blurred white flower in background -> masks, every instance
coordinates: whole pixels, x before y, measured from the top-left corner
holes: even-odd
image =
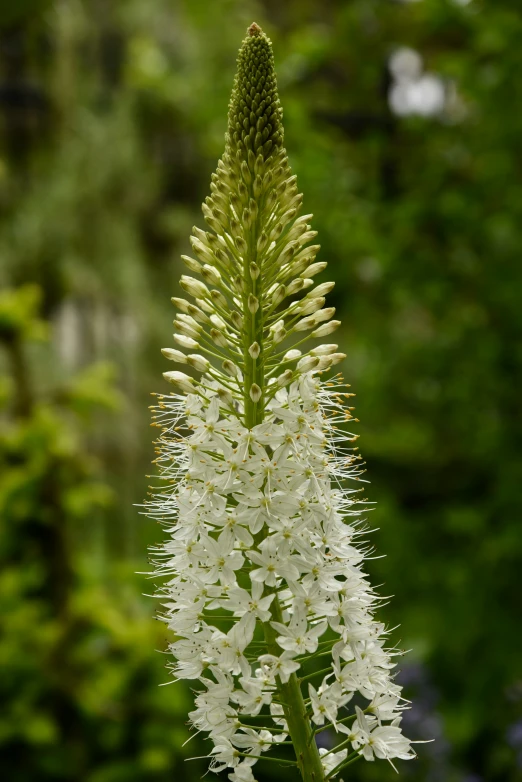
[[[388,96],[389,105],[392,111],[399,116],[417,115],[426,117],[440,115],[444,110],[446,102],[446,86],[442,78],[435,74],[423,73],[423,63],[421,55],[414,50],[407,47],[401,47],[392,54],[389,60],[389,67],[393,80]]]

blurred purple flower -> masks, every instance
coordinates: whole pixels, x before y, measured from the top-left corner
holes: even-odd
[[[421,746],[417,750],[426,770],[424,779],[428,782],[447,782],[451,769],[449,757],[451,746],[444,734],[444,729],[442,720],[436,709],[439,698],[437,690],[430,681],[428,669],[419,662],[404,664],[396,679],[405,689],[405,697],[413,699],[411,708],[403,713],[403,725],[408,726],[409,734],[414,739],[435,741]],[[412,774],[417,775],[418,771],[411,770],[407,767],[404,771],[405,776]]]
[[[338,741],[334,733],[330,730],[325,730],[316,735],[316,743],[319,748],[323,748],[329,750],[333,748],[338,742]]]
[[[508,727],[506,733],[506,737],[508,742],[510,746],[516,749],[522,748],[522,720],[519,720]]]

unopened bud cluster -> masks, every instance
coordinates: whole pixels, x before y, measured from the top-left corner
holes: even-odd
[[[330,335],[339,325],[325,299],[334,283],[313,281],[327,266],[315,259],[319,250],[308,214],[301,215],[302,200],[283,145],[282,113],[279,101],[270,42],[256,25],[252,25],[241,49],[230,107],[225,153],[218,164],[203,211],[209,230],[192,229],[192,255],[181,256],[189,271],[179,282],[188,298],[175,298],[174,348],[165,348],[162,355],[187,369],[164,372],[175,392],[159,398],[153,419],[162,432],[157,443],[160,482],[148,503],[148,513],[166,525],[169,537],[156,554],[157,574],[167,580],[159,593],[166,598],[163,618],[173,633],[174,677],[191,680],[197,689],[190,723],[211,739],[210,766],[213,771],[228,769],[231,782],[253,782],[256,761],[277,756],[278,744],[292,742],[296,764],[304,782],[322,782],[358,758],[411,758],[413,753],[399,726],[404,705],[398,685],[393,682],[394,652],[385,649],[386,629],[373,615],[379,602],[363,570],[365,549],[360,544],[362,504],[357,483],[363,470],[352,435],[344,427],[352,417],[348,393],[338,377],[326,381],[322,375],[345,358],[336,344],[308,342]],[[334,750],[319,750],[314,736],[328,725],[339,738]]]

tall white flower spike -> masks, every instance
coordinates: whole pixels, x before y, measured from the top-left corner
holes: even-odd
[[[325,782],[358,758],[413,758],[410,742],[401,734],[402,690],[392,679],[395,652],[385,649],[386,629],[372,615],[379,602],[362,569],[366,551],[358,543],[362,511],[357,485],[363,468],[345,424],[353,418],[341,376],[325,381],[322,375],[345,357],[333,343],[303,349],[307,339],[326,337],[340,324],[324,300],[334,283],[314,284],[313,277],[327,266],[314,260],[319,249],[307,215],[299,216],[302,201],[283,146],[282,112],[278,96],[270,41],[254,23],[240,49],[237,74],[231,99],[225,152],[217,167],[203,210],[209,232],[194,228],[191,243],[195,257],[182,256],[192,275],[181,277],[181,286],[191,299],[176,298],[175,347],[163,349],[164,356],[188,369],[164,372],[176,391],[158,399],[153,421],[162,431],[157,443],[159,482],[148,503],[148,514],[165,525],[169,538],[155,553],[156,574],[163,579],[164,620],[172,631],[173,676],[199,683],[190,723],[211,738],[210,768],[216,772],[228,769],[231,782],[252,782],[254,765],[267,759],[294,764],[304,782]],[[330,752],[317,748],[315,735],[328,726],[339,742]],[[296,760],[281,759],[280,744],[292,744]]]

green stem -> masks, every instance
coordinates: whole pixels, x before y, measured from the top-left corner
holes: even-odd
[[[325,776],[309,715],[307,715],[298,677],[293,672],[286,683],[278,682],[278,697],[283,704],[283,710],[296,755],[297,763],[303,782],[324,782]],[[262,309],[261,305],[257,313],[249,319],[250,327],[244,334],[245,386],[244,390],[245,424],[249,429],[262,422],[264,414],[264,398],[262,397],[257,405],[252,402],[249,393],[251,383],[256,382],[263,390],[263,330],[261,318]],[[269,653],[278,656],[282,653],[276,641],[276,633],[269,622],[264,623],[265,638]],[[277,593],[270,608],[272,620],[282,622],[282,613]],[[262,348],[258,362],[252,361],[247,349],[256,339]],[[245,303],[254,287],[250,277],[248,265],[245,260],[244,279],[246,292]],[[259,312],[259,323],[256,317]],[[251,246],[256,247],[253,240]]]
[[[265,387],[265,356],[263,311],[264,297],[269,287],[267,271],[270,265],[264,257],[258,258],[258,242],[263,229],[269,231],[270,209],[267,205],[267,193],[256,194],[254,187],[254,171],[251,165],[245,183],[248,193],[248,204],[253,200],[257,206],[256,215],[245,236],[247,248],[243,258],[243,289],[242,298],[244,322],[242,340],[244,371],[244,407],[245,425],[249,430],[263,421],[266,398]],[[297,674],[293,673],[284,684],[278,676],[278,693],[295,751],[297,763],[303,782],[324,782],[325,776],[310,719],[307,713]],[[244,134],[239,123],[239,105],[243,90],[251,89],[243,83],[247,77],[240,74],[237,89],[237,103],[233,102],[230,115],[231,137],[236,138],[240,132],[244,143]],[[263,625],[268,652],[279,657],[282,651],[276,641],[277,633],[268,621]],[[271,619],[282,623],[282,610],[276,593],[270,607]],[[282,138],[277,135],[278,114],[274,113],[271,120],[273,126],[271,142],[282,143]],[[252,401],[250,392],[253,382],[261,388],[261,396],[257,404]],[[256,341],[261,349],[256,360],[251,357],[249,348]],[[255,296],[259,303],[257,311],[252,314],[249,309],[250,296]],[[252,264],[258,265],[260,273],[256,280],[251,275]],[[265,78],[265,85],[270,82],[272,65],[267,60],[269,73]],[[249,30],[250,36],[257,36],[259,29],[254,24]],[[279,252],[272,248],[273,264],[277,263]],[[279,247],[283,246],[284,238],[279,236]],[[248,162],[248,154],[242,163]]]
[[[304,701],[297,675],[293,672],[285,684],[279,680],[278,687],[279,698],[283,704],[283,710],[296,755],[297,763],[303,782],[324,782],[325,777],[309,716],[306,712]],[[249,394],[251,383],[256,382],[263,390],[263,330],[261,318],[262,305],[252,318],[245,318],[250,327],[245,329],[244,338],[245,386],[244,390],[245,424],[250,429],[264,419],[264,400],[263,395],[257,405],[253,403]],[[277,657],[282,653],[276,641],[276,633],[269,622],[264,623],[265,638],[269,652]],[[249,273],[250,257],[245,262],[244,274],[245,290],[244,303],[248,301],[248,295],[255,289]],[[276,594],[271,606],[272,620],[283,622],[280,603]],[[248,348],[256,339],[261,347],[261,352],[258,362],[252,360],[248,352]],[[254,230],[250,247],[255,247],[256,232]],[[249,310],[245,306],[245,314]]]
[[[303,782],[324,782],[324,773],[310,720],[306,713],[305,705],[298,678],[296,673],[292,673],[286,683],[279,681],[278,688],[281,698],[288,705],[283,707],[284,715],[287,722],[297,759],[297,764],[301,773]],[[277,634],[269,622],[264,623],[265,637],[269,653],[278,656],[282,653],[276,641]],[[277,594],[272,602],[271,610],[273,621],[282,622],[282,613]]]
[[[255,758],[258,760],[265,760],[281,764],[288,765],[296,765],[295,761],[279,758],[274,758],[267,756],[252,754],[247,753],[237,752],[237,755],[241,757],[251,758]]]

